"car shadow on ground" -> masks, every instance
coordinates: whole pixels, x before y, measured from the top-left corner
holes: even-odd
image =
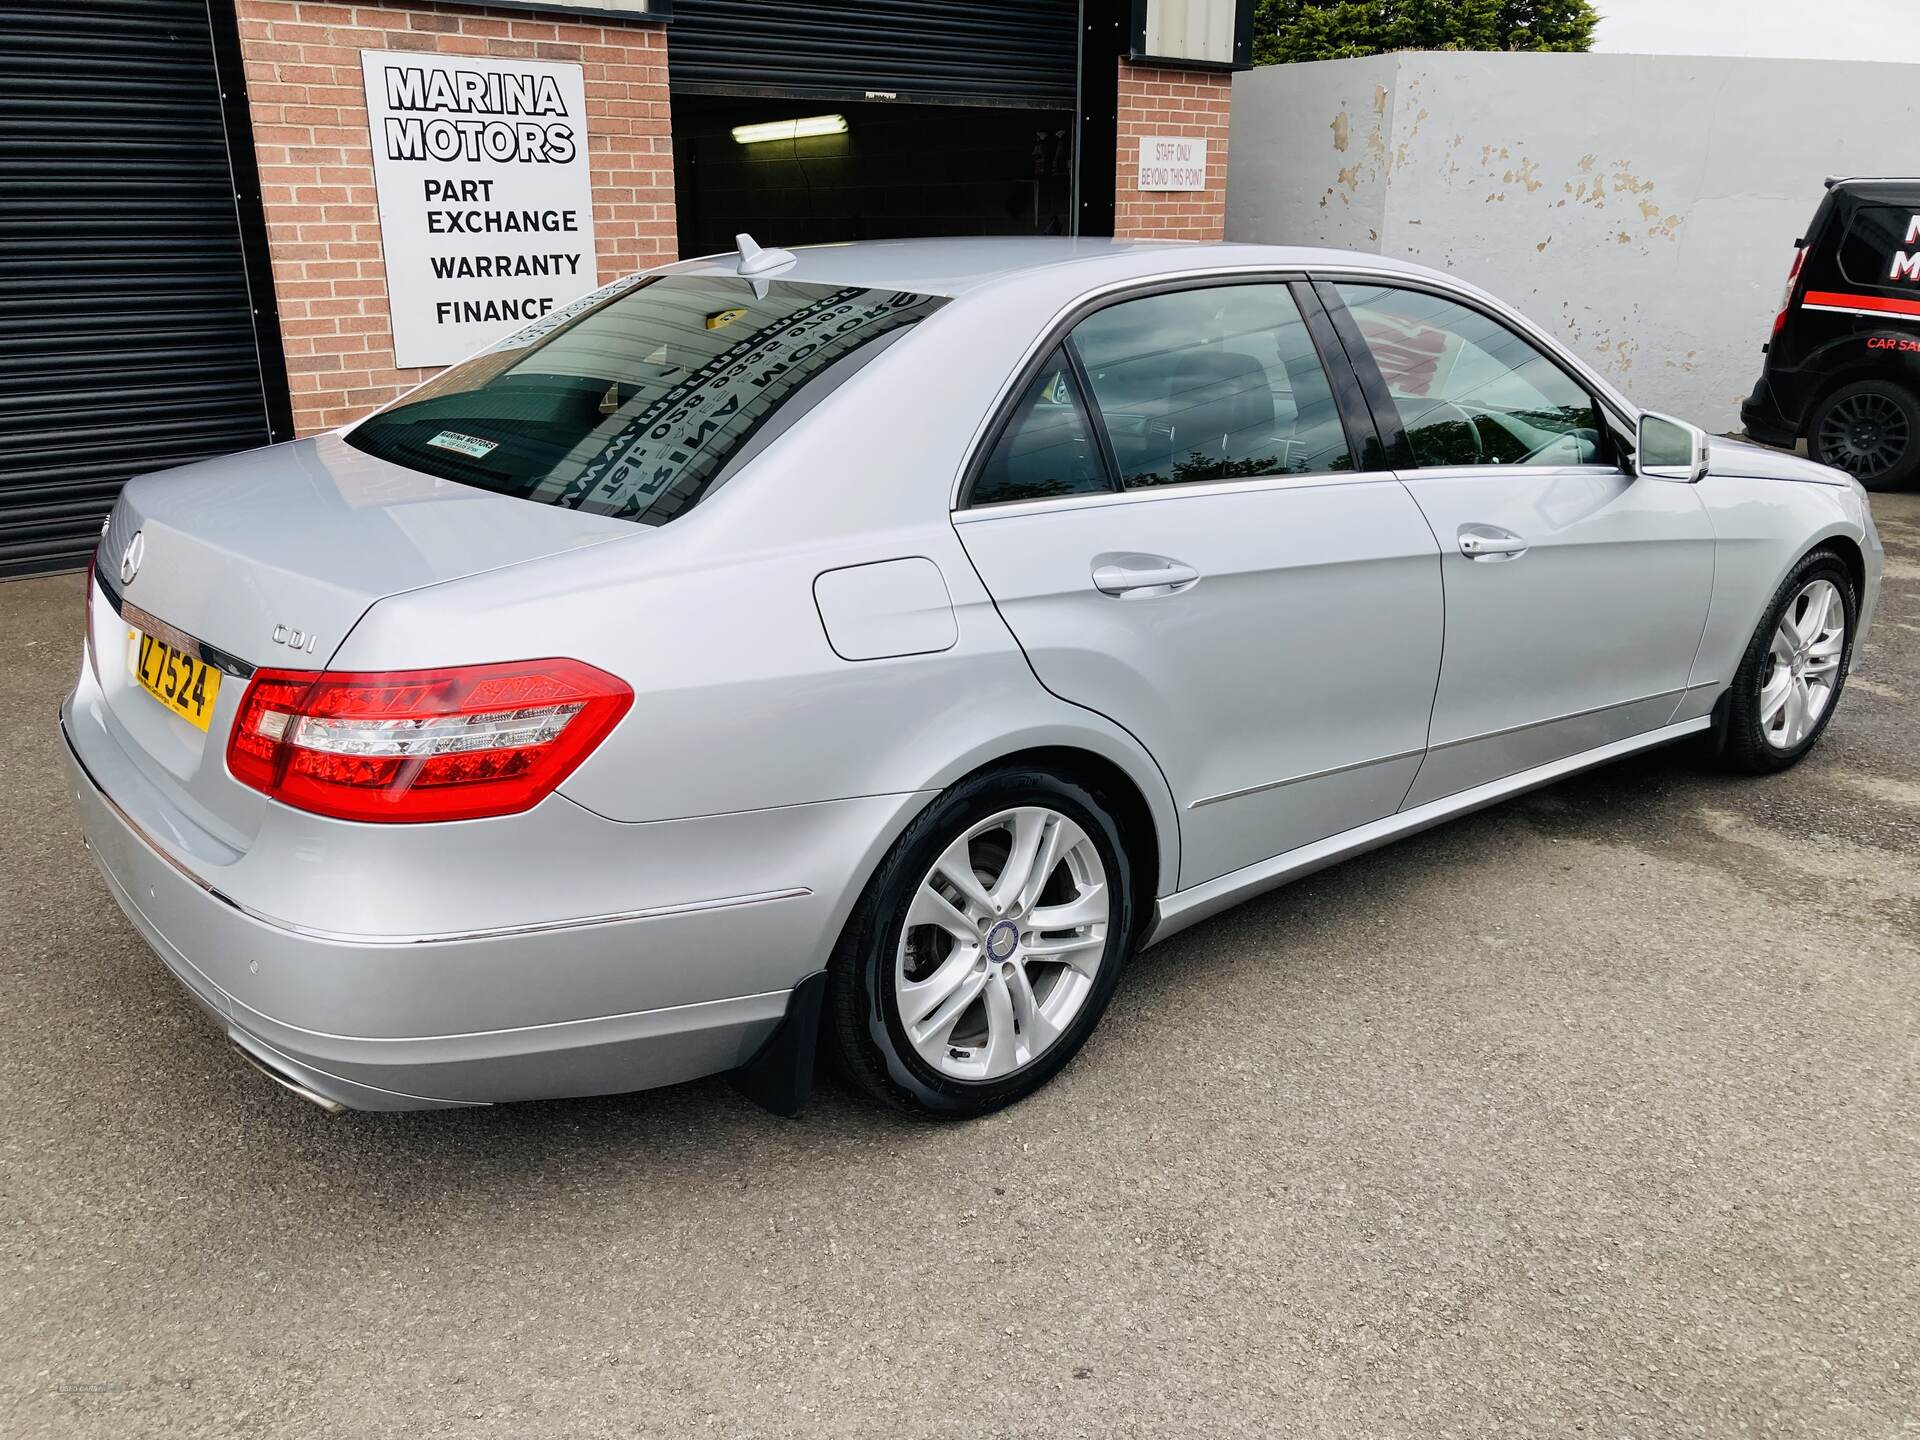
[[[453,1110],[326,1116],[262,1086],[244,1070],[247,1149],[269,1170],[285,1163],[274,1136],[311,1158],[320,1146],[335,1176],[378,1175],[382,1198],[405,1204],[468,1187],[494,1194],[502,1181],[527,1182],[543,1175],[698,1165],[701,1154],[729,1155],[729,1169],[758,1161],[801,1186],[808,1171],[832,1172],[879,1149],[898,1157],[949,1148],[951,1127],[932,1126],[872,1103],[842,1078],[823,1054],[813,1100],[797,1118],[775,1117],[744,1097],[723,1076],[631,1094]],[[1100,1091],[1106,1055],[1124,1055],[1156,1020],[1130,1011],[1129,994],[1145,987],[1174,998],[1230,984],[1249,965],[1312,965],[1329,908],[1372,906],[1480,853],[1510,848],[1513,826],[1598,840],[1629,839],[1669,816],[1679,823],[1704,786],[1743,784],[1704,772],[1695,758],[1673,751],[1638,757],[1438,827],[1262,896],[1139,954],[1088,1050],[1063,1077],[1093,1083],[1051,1087],[1019,1108],[976,1124],[1007,1125],[1035,1107],[1074,1104],[1067,1091]],[[1261,937],[1259,958],[1221,939],[1251,932]],[[1396,923],[1417,928],[1423,918],[1413,909]],[[195,1103],[218,1106],[228,1099],[208,1094]]]

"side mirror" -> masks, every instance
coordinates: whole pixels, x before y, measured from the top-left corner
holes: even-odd
[[[1668,416],[1649,412],[1641,416],[1637,429],[1634,471],[1636,475],[1686,483],[1696,483],[1708,474],[1708,443],[1706,434],[1696,427]]]

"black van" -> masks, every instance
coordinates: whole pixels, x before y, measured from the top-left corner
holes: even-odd
[[[1852,178],[1833,180],[1792,263],[1782,308],[1776,318],[1761,377],[1741,411],[1746,434],[1761,442],[1790,447],[1804,436],[1814,459],[1850,472],[1871,490],[1909,485],[1920,472],[1920,179]]]

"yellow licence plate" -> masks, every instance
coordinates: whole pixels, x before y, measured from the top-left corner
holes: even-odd
[[[145,633],[129,629],[129,657],[132,671],[141,688],[200,730],[207,732],[219,689],[220,673],[205,663]]]

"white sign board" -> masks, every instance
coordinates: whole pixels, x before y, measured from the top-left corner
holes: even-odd
[[[397,367],[448,365],[591,289],[597,281],[582,67],[571,64],[404,52],[361,52]]]
[[[1205,189],[1208,141],[1204,138],[1173,136],[1143,136],[1139,142],[1137,189],[1144,191],[1200,191]]]

